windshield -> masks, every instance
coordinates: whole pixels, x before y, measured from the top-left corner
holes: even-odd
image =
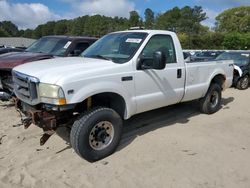
[[[56,56],[64,56],[65,53],[67,49],[71,43],[72,42],[67,39],[57,38],[47,37],[43,37],[34,43],[24,51],[31,52],[40,53],[44,53]]]
[[[96,58],[111,60],[116,63],[124,63],[130,60],[136,52],[140,46],[147,35],[147,33],[129,32],[125,32],[121,33],[115,33],[109,34],[103,37],[96,42],[85,51],[82,54],[83,57]]]
[[[250,53],[233,52],[232,52],[225,52],[223,53],[216,58],[216,60],[233,60],[234,62],[234,64],[239,65],[247,65],[249,63],[250,59],[249,60],[250,54]]]

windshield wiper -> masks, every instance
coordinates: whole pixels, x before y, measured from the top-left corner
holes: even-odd
[[[110,61],[112,61],[112,59],[110,58],[108,58],[102,55],[97,54],[95,55],[91,55],[90,57],[102,59]]]

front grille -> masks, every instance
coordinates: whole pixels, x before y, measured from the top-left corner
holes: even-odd
[[[14,85],[14,91],[16,96],[20,99],[29,104],[36,104],[38,103],[38,99],[37,88],[39,81],[38,79],[21,73],[14,71],[12,73]]]

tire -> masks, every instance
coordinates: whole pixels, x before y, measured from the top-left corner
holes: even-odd
[[[112,109],[103,107],[98,107],[83,114],[75,121],[72,127],[70,135],[70,139],[71,145],[77,154],[81,157],[89,161],[89,162],[93,162],[104,158],[110,155],[114,152],[118,145],[121,137],[122,131],[122,126],[123,122],[121,118],[117,112]]]
[[[239,80],[236,84],[236,88],[240,90],[244,90],[248,88],[249,84],[249,77],[250,76],[246,75],[241,78]]]
[[[217,84],[211,84],[205,96],[199,101],[200,103],[200,108],[201,112],[205,113],[206,114],[212,114],[218,111],[221,105],[221,87]]]

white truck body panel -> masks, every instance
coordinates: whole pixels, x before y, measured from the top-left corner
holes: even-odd
[[[187,101],[197,99],[205,96],[206,92],[207,91],[212,79],[217,75],[220,74],[225,76],[226,77],[224,87],[223,89],[229,88],[232,84],[233,77],[233,73],[232,72],[233,66],[229,65],[233,64],[233,61],[229,60],[231,61],[218,61],[202,62],[186,63],[186,74],[185,95],[182,101]],[[230,69],[229,66],[231,67]]]
[[[147,32],[148,36],[144,41],[131,60],[122,64],[116,64],[111,61],[98,59],[78,57],[68,58],[60,58],[34,62],[15,67],[14,71],[27,75],[38,78],[41,83],[46,83],[58,85],[63,89],[66,98],[67,104],[74,104],[82,102],[89,97],[99,93],[110,92],[118,94],[123,98],[126,104],[126,111],[124,119],[127,119],[133,115],[142,112],[177,103],[201,98],[205,95],[214,76],[220,74],[225,77],[224,89],[231,87],[233,76],[233,61],[217,61],[193,63],[185,63],[180,43],[175,33],[166,31],[156,31],[139,30],[137,31],[123,31],[126,32]],[[157,34],[166,35],[170,35],[173,40],[176,53],[176,63],[167,64],[164,70],[155,70],[151,69],[145,70],[137,70],[136,65],[140,54],[151,37]],[[125,76],[131,76],[134,80],[125,82],[120,79]],[[182,74],[180,79],[176,77],[178,68]],[[68,94],[68,90],[74,90],[74,94]]]

